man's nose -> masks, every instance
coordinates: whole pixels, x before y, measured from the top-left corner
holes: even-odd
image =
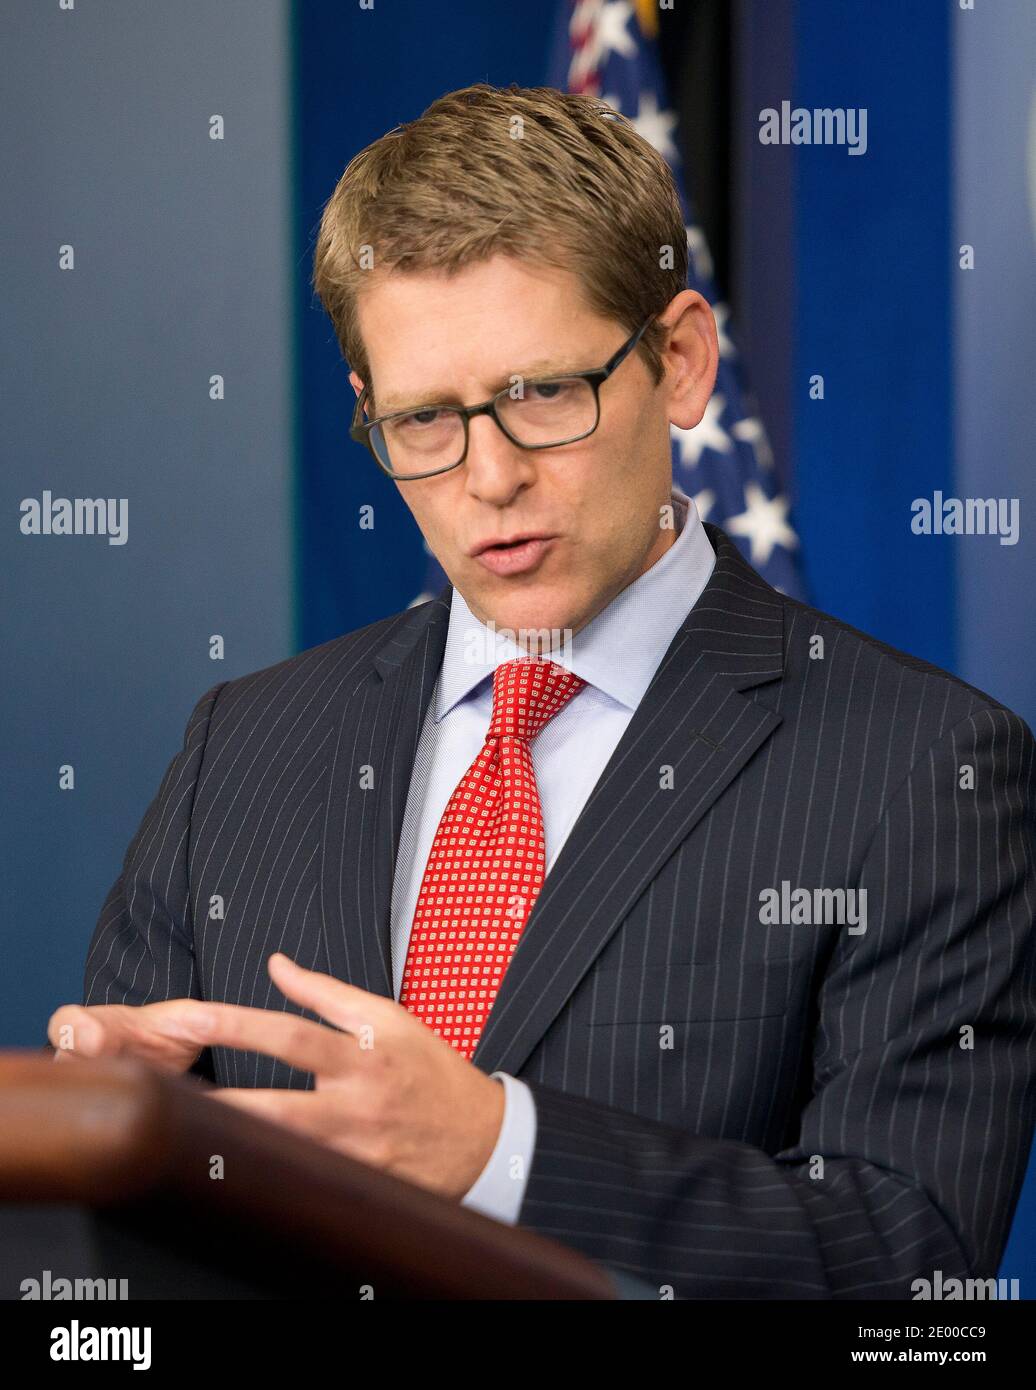
[[[491,416],[483,415],[469,421],[468,447],[465,463],[468,494],[495,507],[507,506],[522,488],[527,486],[535,479],[536,451],[523,450],[509,439]]]

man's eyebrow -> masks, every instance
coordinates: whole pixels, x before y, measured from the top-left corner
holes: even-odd
[[[462,405],[458,392],[450,388],[440,391],[426,391],[415,396],[401,397],[390,395],[377,402],[378,414],[384,414],[421,409],[433,405]],[[564,362],[559,364],[556,359],[541,358],[527,364],[523,372],[513,372],[490,388],[483,399],[487,399],[510,387],[516,378],[527,380],[547,376],[551,377],[569,375],[586,369]]]

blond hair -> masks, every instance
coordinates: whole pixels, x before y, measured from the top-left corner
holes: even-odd
[[[554,88],[497,88],[481,83],[443,95],[415,121],[398,126],[362,150],[350,161],[323,211],[314,255],[313,288],[332,322],[343,357],[369,387],[369,364],[358,328],[357,297],[377,274],[435,271],[451,274],[499,253],[575,273],[591,309],[633,331],[686,287],[687,243],[679,197],[666,162],[629,122],[597,97],[564,93]],[[665,330],[653,322],[638,346],[656,383],[662,379]]]

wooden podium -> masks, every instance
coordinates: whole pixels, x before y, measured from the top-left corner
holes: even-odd
[[[579,1253],[519,1228],[503,1225],[211,1098],[199,1078],[167,1076],[133,1060],[56,1062],[48,1051],[0,1051],[0,1299],[24,1299],[24,1280],[125,1280],[128,1298],[248,1298],[612,1299],[619,1296],[615,1280]]]

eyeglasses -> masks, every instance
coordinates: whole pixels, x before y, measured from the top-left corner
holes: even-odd
[[[357,400],[349,436],[369,449],[382,471],[396,480],[411,480],[433,476],[461,466],[467,456],[470,420],[479,415],[490,415],[508,439],[520,448],[531,450],[557,447],[592,435],[600,420],[599,387],[631,353],[654,318],[653,314],[617,351],[602,368],[561,376],[517,381],[488,400],[469,407],[436,404],[391,413],[368,421],[363,418],[369,393],[366,385]]]

